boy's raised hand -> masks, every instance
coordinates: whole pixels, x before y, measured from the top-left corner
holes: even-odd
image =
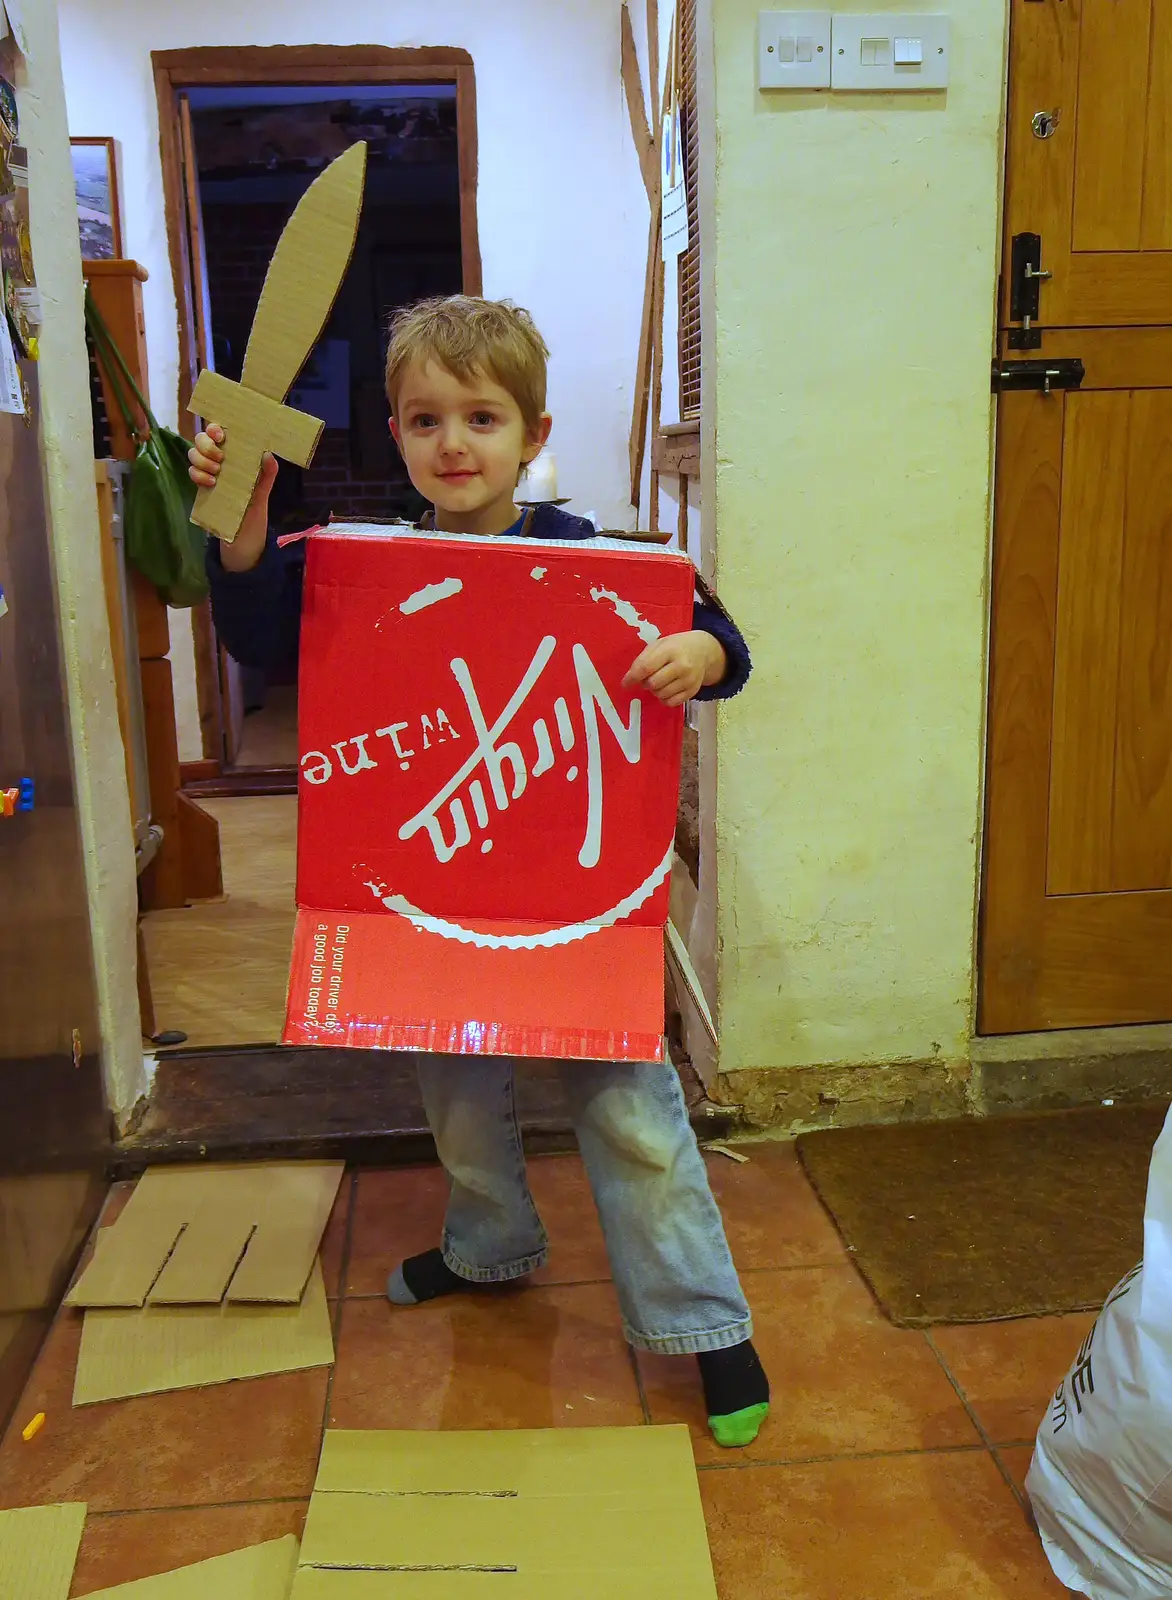
[[[268,500],[279,467],[276,458],[266,452],[256,487],[236,538],[232,543],[221,542],[220,553],[223,568],[233,572],[247,571],[256,566],[264,552],[268,529]],[[225,430],[215,422],[197,435],[189,454],[189,477],[199,488],[214,488],[224,460]]]
[[[679,707],[694,698],[701,688],[721,682],[729,669],[725,649],[712,634],[697,630],[664,637],[647,647],[637,659],[624,680],[624,688],[644,687],[668,707]]]

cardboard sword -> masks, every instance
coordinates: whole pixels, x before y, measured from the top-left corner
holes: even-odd
[[[352,256],[361,213],[367,146],[359,141],[331,163],[304,193],[282,234],[270,263],[254,319],[239,384],[206,368],[200,375],[187,409],[224,427],[227,443],[224,465],[215,488],[197,492],[192,521],[228,543],[236,537],[257,481],[266,451],[304,467],[310,464],[325,423],[285,405],[284,400],[326,325]]]

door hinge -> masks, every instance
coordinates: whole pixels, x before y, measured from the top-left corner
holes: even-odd
[[[1047,359],[994,362],[992,373],[992,392],[1030,391],[1048,395],[1057,390],[1077,390],[1081,387],[1085,374],[1084,363],[1078,358]]]
[[[1036,349],[1041,347],[1041,330],[1036,326],[1040,313],[1040,285],[1053,275],[1042,268],[1042,238],[1036,233],[1021,233],[1013,237],[1011,245],[1010,321],[1022,324],[1019,328],[1009,329],[1008,346],[1014,349]]]

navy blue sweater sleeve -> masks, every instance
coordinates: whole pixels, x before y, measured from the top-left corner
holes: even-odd
[[[700,701],[726,699],[738,694],[745,686],[752,671],[751,655],[745,639],[732,619],[716,607],[698,598],[694,604],[693,630],[707,632],[715,637],[724,648],[728,659],[728,669],[721,683],[701,689],[695,698]]]
[[[213,621],[220,640],[232,658],[244,666],[260,669],[276,668],[297,662],[305,554],[299,547],[280,548],[271,530],[262,558],[252,570],[236,574],[223,568],[218,539],[208,539],[207,565]]]

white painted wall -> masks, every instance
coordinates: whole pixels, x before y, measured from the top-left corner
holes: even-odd
[[[1005,0],[952,0],[953,76],[947,95],[760,94],[755,87],[756,0],[711,0],[715,62],[715,193],[709,269],[714,277],[705,352],[721,591],[756,652],[754,684],[720,714],[719,933],[723,1070],[966,1058],[971,1028],[981,775],[991,434],[989,370],[993,347],[1007,10]]]
[[[167,249],[151,51],[202,46],[297,44],[460,47],[472,54],[477,76],[480,169],[478,211],[486,295],[513,299],[530,309],[552,350],[550,397],[560,486],[578,511],[594,510],[611,526],[630,526],[627,445],[646,248],[646,200],[630,135],[619,73],[620,0],[417,0],[411,4],[359,0],[327,8],[314,0],[241,0],[209,9],[150,0],[60,0],[62,54],[71,134],[112,136],[121,141],[126,250],[151,273],[144,290],[152,397],[161,420],[174,420],[178,354],[175,304]]]
[[[620,0],[418,0],[411,5],[354,0],[330,9],[310,0],[247,0],[210,10],[151,0],[60,0],[61,47],[71,135],[115,137],[120,143],[125,250],[149,270],[144,296],[152,401],[161,421],[175,423],[178,356],[175,301],[166,238],[151,50],[212,46],[294,44],[459,47],[472,54],[477,74],[479,161],[478,219],[486,295],[511,298],[531,310],[551,349],[550,397],[560,489],[578,513],[596,512],[607,526],[632,527],[627,446],[646,248],[646,201],[630,134],[619,69]],[[172,653],[181,759],[202,757],[189,613],[172,613]]]

